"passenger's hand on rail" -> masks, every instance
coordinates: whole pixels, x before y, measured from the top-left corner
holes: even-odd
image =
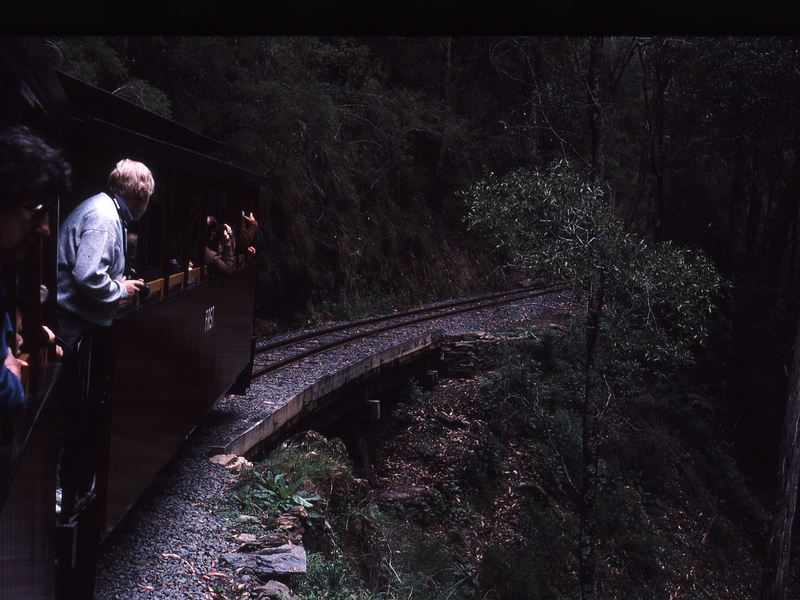
[[[42,329],[47,337],[48,345],[55,347],[55,353],[57,358],[63,358],[63,350],[61,346],[56,343],[56,338],[55,333],[48,327],[42,324]]]
[[[47,338],[47,343],[49,344],[53,344],[55,343],[55,339],[56,337],[54,332],[48,327],[44,325],[42,325],[42,329],[44,333]]]
[[[7,355],[4,362],[5,367],[13,374],[19,379],[21,380],[21,373],[22,367],[27,367],[28,363],[15,357],[11,349],[12,348],[8,348]]]
[[[124,275],[120,281],[124,287],[126,291],[126,297],[130,298],[136,296],[144,285],[144,280],[129,280]]]

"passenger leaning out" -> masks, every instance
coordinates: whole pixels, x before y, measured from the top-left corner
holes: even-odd
[[[108,193],[99,193],[85,200],[74,209],[61,226],[58,237],[58,334],[66,348],[62,388],[65,406],[64,438],[59,477],[63,492],[61,518],[64,524],[96,495],[96,475],[100,466],[107,399],[107,382],[112,368],[111,339],[111,325],[122,299],[135,296],[145,287],[145,282],[125,277],[127,249],[127,225],[144,215],[154,188],[154,181],[150,170],[142,163],[125,159],[117,163],[108,180]],[[99,540],[99,530],[92,530]]]
[[[127,235],[128,224],[139,219],[145,212],[154,189],[154,181],[150,170],[142,163],[126,159],[117,163],[108,180],[109,193],[102,192],[89,198],[76,207],[61,226],[58,239],[58,301],[59,337],[70,347],[75,345],[83,331],[92,326],[110,326],[122,299],[135,296],[145,285],[143,281],[125,278]]]
[[[225,223],[221,227],[217,220],[212,216],[207,217],[205,256],[204,261],[210,272],[218,275],[227,276],[231,275],[234,270],[234,247],[235,241],[233,236],[231,227]]]

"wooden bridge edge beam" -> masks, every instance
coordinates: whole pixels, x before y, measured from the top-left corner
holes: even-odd
[[[443,334],[441,330],[435,330],[373,354],[337,372],[324,376],[298,393],[272,412],[250,426],[225,443],[211,448],[214,454],[234,454],[247,457],[252,451],[284,428],[295,424],[304,417],[326,406],[325,397],[331,397],[343,386],[376,378],[386,371],[399,367],[441,350],[443,342]]]

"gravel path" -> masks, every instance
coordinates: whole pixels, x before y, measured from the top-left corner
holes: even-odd
[[[96,600],[137,599],[210,599],[223,597],[214,593],[215,588],[228,589],[235,578],[233,570],[219,557],[237,547],[220,516],[213,511],[236,476],[209,461],[210,448],[235,430],[242,420],[269,412],[320,378],[381,350],[435,329],[442,329],[447,336],[473,332],[500,333],[565,311],[566,295],[556,294],[528,299],[507,305],[443,318],[366,339],[311,358],[300,364],[264,377],[254,382],[246,396],[225,396],[219,400],[206,419],[190,437],[178,454],[101,547],[95,591]]]

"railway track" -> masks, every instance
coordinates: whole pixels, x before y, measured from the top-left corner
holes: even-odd
[[[238,584],[248,585],[220,559],[233,548],[225,517],[215,510],[220,498],[226,494],[233,476],[228,471],[210,463],[208,457],[220,453],[220,447],[269,415],[287,413],[290,400],[324,378],[348,368],[365,358],[413,338],[428,327],[409,327],[415,331],[378,335],[380,331],[459,313],[465,314],[440,327],[454,335],[464,331],[504,331],[507,325],[527,319],[549,319],[565,310],[559,302],[519,302],[517,307],[473,315],[469,312],[557,292],[565,286],[550,286],[443,303],[437,306],[363,320],[303,333],[261,345],[257,349],[274,372],[255,381],[245,396],[231,395],[221,398],[210,418],[189,439],[171,468],[160,475],[159,480],[133,508],[125,524],[101,546],[96,597],[135,600],[145,593],[154,597],[207,598],[210,582],[201,574],[223,572]],[[292,355],[295,363],[280,371],[274,359],[279,355]],[[301,354],[321,353],[325,344],[334,349],[320,357],[302,361]],[[313,336],[324,336],[318,345]]]
[[[502,292],[446,302],[432,307],[424,307],[393,314],[372,317],[303,333],[261,345],[256,348],[257,361],[251,379],[257,379],[294,363],[343,345],[368,337],[399,328],[456,314],[493,307],[518,301],[527,298],[563,291],[568,287],[565,283],[547,286]],[[292,347],[299,346],[308,341],[313,347],[300,347],[296,351],[272,361],[262,357],[279,351],[283,354]],[[329,339],[334,333],[342,335]]]

